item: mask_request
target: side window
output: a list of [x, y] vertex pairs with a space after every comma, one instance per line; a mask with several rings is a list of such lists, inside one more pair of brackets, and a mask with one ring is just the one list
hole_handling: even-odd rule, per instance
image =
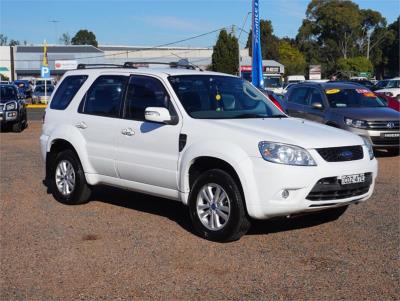
[[305, 87], [301, 87], [297, 88], [291, 88], [293, 89], [289, 98], [288, 97], [288, 101], [294, 103], [302, 105], [308, 105], [308, 96], [309, 88]]
[[60, 85], [57, 90], [51, 101], [50, 106], [51, 109], [62, 110], [66, 109], [80, 88], [89, 76], [85, 75], [73, 75], [65, 78]]
[[323, 101], [321, 93], [316, 89], [312, 89], [310, 99], [309, 105], [312, 105], [314, 103], [321, 103], [323, 106]]
[[107, 76], [100, 76], [92, 85], [84, 97], [79, 107], [78, 112], [86, 114], [96, 115], [108, 117], [119, 117], [121, 105], [128, 79], [128, 76], [122, 76], [111, 75]]
[[170, 101], [170, 98], [162, 83], [157, 79], [151, 77], [135, 75], [136, 76], [131, 76], [128, 86], [127, 90], [127, 94], [125, 108], [125, 118], [130, 119], [142, 121], [145, 121], [144, 112], [147, 107], [164, 107], [170, 110], [172, 116], [174, 114], [174, 110], [172, 105]]

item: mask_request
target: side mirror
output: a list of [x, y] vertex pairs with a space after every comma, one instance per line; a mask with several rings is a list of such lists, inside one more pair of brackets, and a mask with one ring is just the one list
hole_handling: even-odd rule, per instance
[[311, 104], [312, 108], [320, 110], [324, 109], [323, 108], [323, 107], [322, 103], [318, 102], [315, 102]]
[[160, 123], [171, 124], [172, 120], [172, 118], [168, 109], [161, 107], [149, 107], [145, 109], [145, 120]]

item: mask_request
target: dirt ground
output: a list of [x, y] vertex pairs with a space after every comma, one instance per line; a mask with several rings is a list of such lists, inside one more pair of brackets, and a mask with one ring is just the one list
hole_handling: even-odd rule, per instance
[[367, 203], [351, 206], [339, 220], [325, 221], [309, 216], [295, 219], [258, 222], [254, 224], [249, 233], [239, 241], [226, 244], [214, 243], [203, 240], [193, 234], [186, 207], [176, 202], [106, 187], [97, 188], [91, 202], [81, 206], [66, 206], [56, 202], [43, 185], [44, 170], [39, 151], [40, 122], [33, 122], [22, 134], [0, 133], [0, 214], [0, 300], [236, 300], [400, 300], [399, 253], [400, 247], [399, 228], [399, 174], [400, 158], [379, 156], [379, 174], [374, 195]]

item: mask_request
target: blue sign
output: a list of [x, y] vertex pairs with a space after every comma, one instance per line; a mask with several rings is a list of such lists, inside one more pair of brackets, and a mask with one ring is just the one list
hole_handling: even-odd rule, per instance
[[252, 15], [252, 82], [254, 86], [261, 88], [264, 84], [262, 73], [262, 58], [260, 38], [260, 27], [259, 4], [259, 0], [253, 0]]
[[41, 78], [49, 78], [50, 76], [50, 68], [47, 66], [42, 66], [41, 69]]

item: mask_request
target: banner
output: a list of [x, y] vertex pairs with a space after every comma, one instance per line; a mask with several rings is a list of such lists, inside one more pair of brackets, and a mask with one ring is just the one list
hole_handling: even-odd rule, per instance
[[309, 79], [312, 80], [320, 80], [321, 78], [321, 65], [310, 65], [309, 68]]
[[43, 57], [42, 66], [43, 66], [47, 67], [48, 65], [47, 50], [47, 43], [45, 39], [43, 49]]
[[55, 60], [55, 69], [58, 70], [70, 70], [77, 69], [78, 62], [75, 60]]
[[259, 0], [253, 0], [252, 15], [252, 81], [253, 85], [260, 88], [263, 87], [262, 64], [262, 58], [260, 38], [260, 27], [259, 4]]

